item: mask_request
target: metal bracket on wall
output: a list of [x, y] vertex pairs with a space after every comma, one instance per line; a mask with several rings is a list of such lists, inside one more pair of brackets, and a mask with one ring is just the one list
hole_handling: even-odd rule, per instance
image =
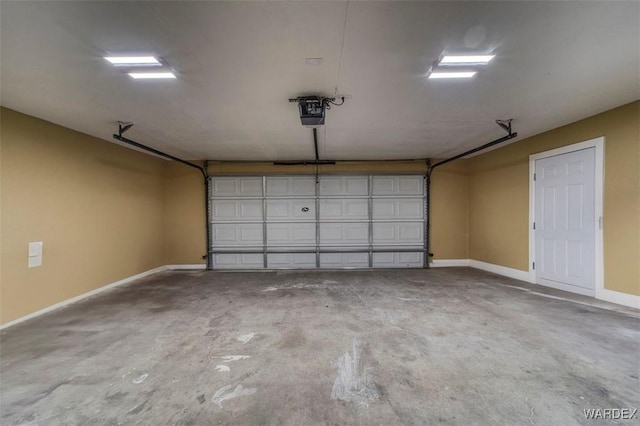
[[513, 133], [512, 132], [512, 124], [511, 124], [513, 119], [499, 120], [495, 120], [496, 124], [497, 124], [502, 128], [509, 134]]

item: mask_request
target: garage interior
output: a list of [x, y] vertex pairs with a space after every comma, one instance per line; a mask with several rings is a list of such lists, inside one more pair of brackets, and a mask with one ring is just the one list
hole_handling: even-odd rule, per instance
[[637, 422], [640, 401], [640, 2], [374, 2], [364, 1], [254, 2], [31, 2], [3, 1], [0, 5], [0, 185], [0, 417], [6, 425], [71, 424], [621, 424]]

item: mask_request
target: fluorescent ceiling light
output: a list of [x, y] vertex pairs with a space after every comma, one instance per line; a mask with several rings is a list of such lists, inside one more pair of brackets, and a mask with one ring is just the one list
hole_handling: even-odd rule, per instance
[[135, 79], [174, 79], [177, 77], [171, 72], [131, 72], [127, 74]]
[[428, 78], [431, 79], [440, 79], [469, 78], [473, 77], [476, 73], [475, 71], [470, 71], [468, 72], [431, 72]]
[[116, 66], [124, 66], [122, 65], [130, 66], [134, 65], [143, 66], [158, 66], [162, 65], [159, 60], [152, 56], [127, 56], [129, 57], [121, 56], [108, 56], [103, 58], [111, 63]]
[[476, 55], [466, 56], [448, 55], [441, 58], [440, 64], [444, 65], [465, 64], [486, 64], [493, 59], [496, 55]]

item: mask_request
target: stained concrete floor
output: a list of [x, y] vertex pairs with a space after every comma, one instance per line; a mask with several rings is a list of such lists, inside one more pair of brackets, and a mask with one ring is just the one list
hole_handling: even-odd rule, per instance
[[593, 299], [576, 297], [467, 268], [448, 268], [432, 270], [226, 273], [216, 272], [164, 272], [4, 330], [0, 336], [1, 420], [2, 425], [103, 425], [133, 424], [156, 425], [267, 424], [303, 425], [322, 424], [417, 424], [500, 425], [638, 424], [638, 419], [586, 421], [583, 409], [640, 408], [640, 322], [637, 310], [593, 307]]

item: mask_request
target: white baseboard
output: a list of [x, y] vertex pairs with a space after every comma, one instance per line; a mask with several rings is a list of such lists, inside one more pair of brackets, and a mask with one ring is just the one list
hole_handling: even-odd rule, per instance
[[123, 279], [106, 285], [96, 289], [71, 298], [19, 318], [0, 325], [0, 330], [2, 330], [25, 321], [69, 305], [87, 298], [98, 294], [115, 287], [120, 286], [145, 277], [169, 269], [165, 266], [161, 266]]
[[434, 259], [429, 266], [434, 267], [470, 267], [470, 259]]
[[629, 307], [637, 309], [640, 309], [640, 296], [624, 293], [607, 289], [596, 289], [596, 298], [605, 301]]
[[515, 279], [531, 283], [535, 283], [535, 280], [531, 276], [530, 272], [516, 269], [493, 264], [471, 259], [469, 262], [470, 267], [483, 270]]
[[206, 264], [178, 264], [176, 265], [166, 265], [167, 270], [205, 270], [206, 268]]

